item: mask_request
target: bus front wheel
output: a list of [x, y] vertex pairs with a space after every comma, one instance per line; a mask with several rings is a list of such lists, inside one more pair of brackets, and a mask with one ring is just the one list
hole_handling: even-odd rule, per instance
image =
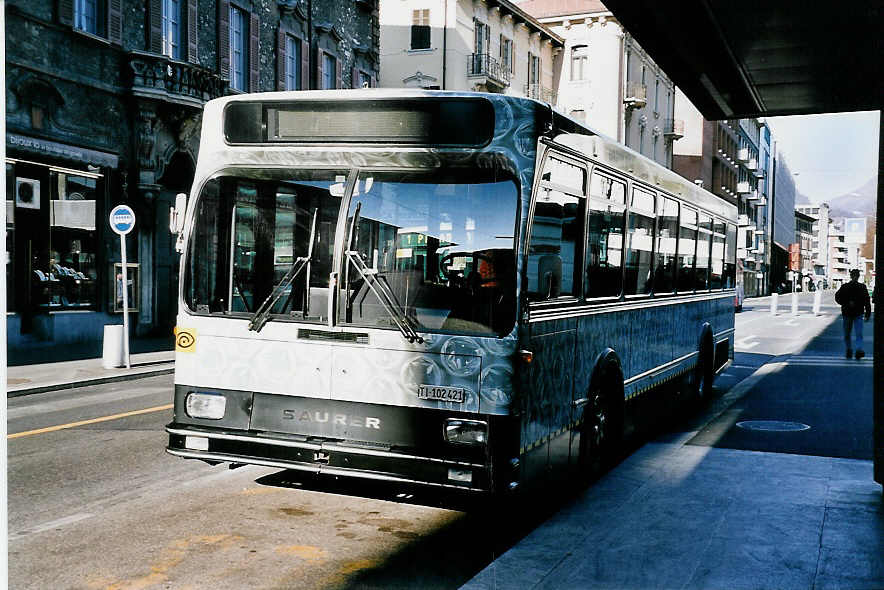
[[598, 379], [594, 379], [587, 397], [587, 402], [584, 407], [580, 449], [580, 467], [582, 476], [588, 481], [595, 479], [614, 462], [619, 451], [623, 433], [623, 411], [622, 378], [618, 380], [621, 387], [617, 387], [618, 379], [609, 369]]

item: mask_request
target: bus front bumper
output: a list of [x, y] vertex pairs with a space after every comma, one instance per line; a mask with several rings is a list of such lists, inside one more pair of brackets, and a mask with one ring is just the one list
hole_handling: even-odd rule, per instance
[[248, 464], [302, 471], [324, 476], [367, 479], [413, 485], [462, 490], [469, 492], [491, 492], [490, 466], [484, 464], [411, 454], [401, 451], [338, 441], [312, 440], [297, 440], [278, 433], [250, 432], [172, 423], [166, 426], [169, 437], [168, 453], [180, 457], [215, 462], [226, 462]]

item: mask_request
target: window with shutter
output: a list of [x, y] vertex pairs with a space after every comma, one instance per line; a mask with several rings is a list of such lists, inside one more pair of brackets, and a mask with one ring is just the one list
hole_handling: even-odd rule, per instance
[[413, 10], [413, 20], [411, 30], [411, 50], [430, 49], [430, 32], [429, 9], [422, 9], [418, 10]]
[[219, 0], [218, 5], [218, 67], [220, 75], [225, 78], [229, 77], [230, 71], [230, 8], [228, 0]]
[[249, 57], [249, 75], [248, 86], [250, 92], [256, 92], [260, 90], [260, 62], [259, 45], [260, 23], [258, 13], [251, 13], [249, 21], [249, 49], [248, 53]]
[[72, 23], [75, 28], [84, 32], [103, 37], [107, 36], [108, 13], [107, 0], [74, 0], [72, 14]]
[[291, 35], [285, 35], [284, 61], [285, 65], [285, 90], [303, 90], [302, 82], [303, 78], [301, 69], [303, 60], [301, 55], [303, 44], [301, 40]]
[[247, 22], [245, 12], [237, 6], [229, 5], [229, 34], [230, 68], [230, 85], [234, 90], [247, 91], [246, 79], [248, 68]]
[[162, 32], [162, 53], [174, 59], [181, 59], [182, 21], [182, 5], [181, 0], [162, 0], [161, 20]]

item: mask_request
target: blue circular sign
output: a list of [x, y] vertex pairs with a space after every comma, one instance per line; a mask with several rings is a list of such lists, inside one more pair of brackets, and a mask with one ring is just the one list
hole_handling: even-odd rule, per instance
[[135, 222], [135, 214], [132, 208], [126, 205], [117, 205], [111, 212], [109, 218], [111, 229], [116, 233], [120, 235], [128, 234], [134, 228]]

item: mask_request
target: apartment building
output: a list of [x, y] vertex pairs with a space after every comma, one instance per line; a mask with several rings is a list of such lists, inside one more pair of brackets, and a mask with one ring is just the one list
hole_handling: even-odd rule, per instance
[[559, 110], [667, 167], [672, 168], [672, 144], [683, 135], [682, 122], [674, 118], [675, 85], [602, 3], [595, 0], [529, 0], [518, 5], [564, 39], [562, 70], [557, 89]]
[[795, 216], [795, 240], [793, 244], [798, 253], [798, 264], [797, 269], [791, 269], [796, 272], [795, 283], [803, 290], [807, 290], [812, 282], [816, 286], [813, 261], [813, 251], [812, 247], [814, 218], [798, 211], [796, 207]]
[[380, 86], [391, 88], [406, 87], [415, 88], [489, 92], [528, 97], [555, 104], [558, 76], [564, 40], [515, 4], [506, 0], [384, 0], [380, 6]]
[[6, 33], [7, 319], [10, 364], [100, 355], [104, 324], [121, 323], [119, 239], [108, 228], [109, 211], [122, 202], [134, 208], [137, 221], [128, 241], [131, 324], [136, 348], [151, 339], [169, 345], [177, 311], [178, 262], [168, 224], [169, 209], [176, 193], [190, 190], [199, 142], [202, 107], [210, 99], [233, 93], [289, 89], [338, 88], [373, 85], [378, 75], [378, 0], [9, 0], [5, 3]]
[[738, 266], [742, 271], [745, 296], [758, 296], [770, 293], [771, 248], [773, 236], [772, 211], [773, 192], [772, 171], [774, 163], [771, 132], [764, 119], [752, 119], [707, 121], [680, 90], [675, 91], [675, 118], [683, 122], [684, 137], [675, 144], [672, 165], [673, 170], [737, 206], [739, 215], [737, 249]]
[[833, 224], [829, 214], [830, 208], [825, 202], [818, 205], [796, 205], [796, 211], [813, 218], [811, 249], [814, 280], [817, 286], [823, 286], [828, 284], [831, 273], [829, 238]]

